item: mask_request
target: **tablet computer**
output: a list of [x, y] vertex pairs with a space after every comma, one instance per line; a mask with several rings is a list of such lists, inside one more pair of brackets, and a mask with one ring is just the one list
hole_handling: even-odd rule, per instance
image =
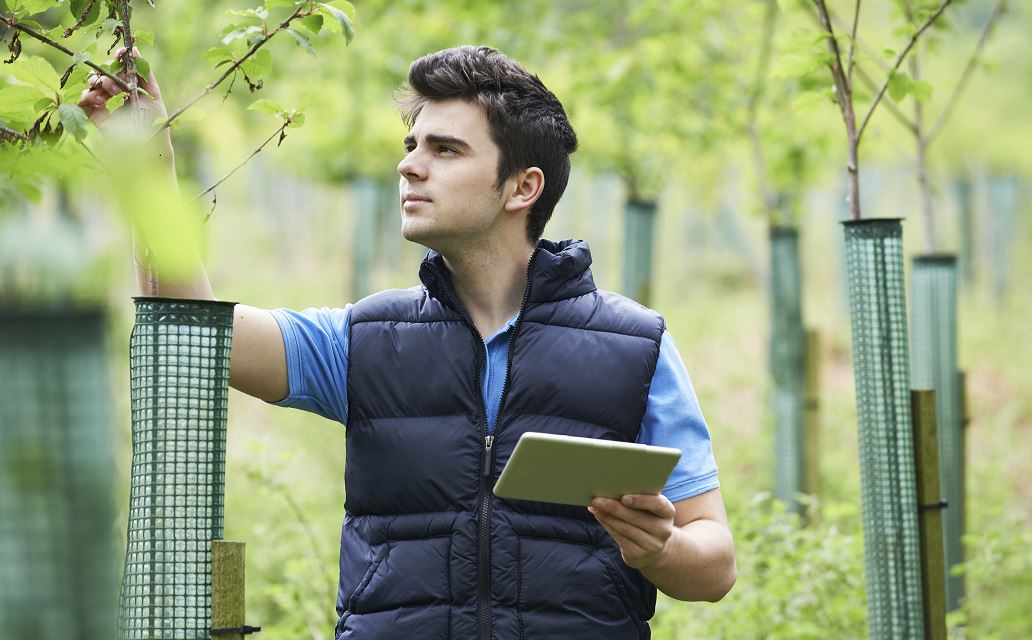
[[627, 494], [659, 494], [681, 455], [680, 449], [596, 439], [531, 432], [522, 435], [494, 487], [494, 494], [500, 498], [528, 500], [571, 505], [588, 506], [594, 497], [618, 498]]

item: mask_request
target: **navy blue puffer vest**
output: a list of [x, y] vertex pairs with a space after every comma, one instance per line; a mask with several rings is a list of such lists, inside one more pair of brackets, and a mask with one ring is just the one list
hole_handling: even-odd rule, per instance
[[493, 439], [487, 438], [485, 413], [479, 384], [485, 345], [455, 295], [441, 257], [432, 251], [420, 267], [421, 287], [381, 292], [358, 302], [351, 311], [348, 382], [349, 422], [346, 434], [346, 517], [342, 525], [337, 637], [363, 639], [634, 639], [650, 637], [647, 620], [654, 614], [656, 591], [640, 572], [624, 565], [617, 545], [584, 508], [498, 499], [490, 491], [522, 432], [535, 431], [634, 442], [643, 417], [664, 326], [661, 316], [619, 295], [596, 290], [588, 267], [591, 261], [588, 245], [579, 241], [541, 242], [528, 266], [529, 283], [519, 321], [511, 333], [509, 373]]

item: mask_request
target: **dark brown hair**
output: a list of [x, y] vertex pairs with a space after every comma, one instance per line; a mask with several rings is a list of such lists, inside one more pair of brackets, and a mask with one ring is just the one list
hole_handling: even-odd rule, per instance
[[465, 45], [422, 56], [410, 65], [408, 84], [399, 91], [398, 102], [404, 122], [410, 128], [427, 102], [459, 98], [483, 108], [490, 126], [490, 135], [500, 150], [497, 187], [523, 169], [534, 166], [541, 169], [545, 178], [544, 190], [528, 215], [527, 232], [529, 241], [536, 243], [566, 187], [570, 171], [570, 156], [577, 148], [576, 135], [559, 100], [537, 77], [497, 50], [489, 47]]

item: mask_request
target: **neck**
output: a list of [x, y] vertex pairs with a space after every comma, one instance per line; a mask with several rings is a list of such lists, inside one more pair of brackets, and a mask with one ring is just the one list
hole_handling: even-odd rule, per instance
[[520, 310], [527, 283], [527, 268], [534, 249], [529, 242], [515, 243], [486, 243], [465, 251], [442, 254], [445, 263], [451, 275], [455, 291], [482, 337], [486, 339], [492, 335]]

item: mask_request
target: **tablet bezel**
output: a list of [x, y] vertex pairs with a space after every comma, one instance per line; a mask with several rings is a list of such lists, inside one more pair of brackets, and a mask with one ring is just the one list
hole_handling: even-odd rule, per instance
[[536, 432], [523, 433], [493, 488], [494, 496], [510, 500], [526, 500], [587, 507], [596, 496], [615, 498], [629, 494], [660, 494], [681, 455], [681, 450], [674, 448]]

